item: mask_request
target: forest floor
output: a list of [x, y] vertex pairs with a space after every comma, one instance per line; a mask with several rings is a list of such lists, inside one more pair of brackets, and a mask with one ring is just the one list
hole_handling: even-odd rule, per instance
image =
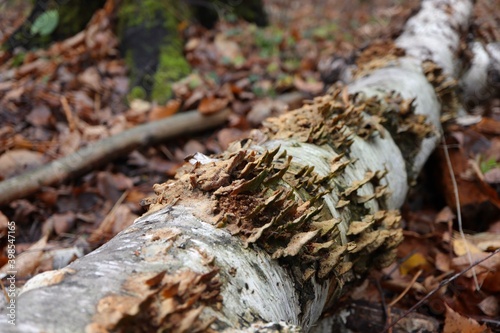
[[[175, 98], [164, 105], [129, 98], [127, 68], [118, 51], [118, 41], [113, 29], [113, 14], [103, 10], [95, 15], [85, 30], [74, 37], [53, 43], [47, 50], [17, 51], [12, 56], [0, 50], [0, 181], [29, 171], [135, 126], [191, 110], [211, 115], [229, 107], [231, 112], [225, 125], [196, 135], [181, 136], [158, 145], [136, 150], [105, 165], [93, 168], [83, 176], [66, 180], [62, 184], [42, 187], [35, 195], [14, 200], [0, 207], [0, 267], [7, 263], [8, 226], [15, 221], [18, 280], [18, 287], [35, 274], [63, 266], [103, 244], [146, 212], [140, 201], [153, 194], [153, 185], [171, 178], [187, 156], [195, 153], [216, 154], [224, 150], [232, 141], [243, 138], [266, 118], [300, 106], [306, 100], [325, 93], [335, 78], [326, 65], [332, 56], [355, 60], [356, 51], [373, 42], [397, 36], [406, 20], [419, 6], [419, 1], [378, 0], [374, 1], [323, 0], [301, 1], [267, 0], [265, 5], [271, 21], [269, 27], [261, 28], [228, 15], [211, 30], [187, 22], [183, 28], [186, 58], [192, 66], [192, 74], [174, 85]], [[500, 247], [500, 96], [494, 96], [480, 104], [467, 104], [466, 111], [472, 116], [445, 123], [447, 147], [458, 186], [454, 187], [443, 146], [432, 156], [402, 210], [406, 238], [399, 248], [398, 261], [383, 271], [376, 271], [346, 299], [345, 306], [374, 310], [379, 316], [370, 328], [382, 328], [420, 300], [426, 299], [412, 314], [445, 332], [481, 332], [500, 330], [500, 255], [496, 255], [465, 272], [470, 263], [484, 258]], [[485, 42], [500, 41], [500, 0], [480, 0], [476, 6], [473, 34]], [[23, 21], [30, 9], [27, 1], [0, 1], [0, 42], [4, 41]], [[458, 232], [457, 195], [460, 199], [461, 222], [466, 234], [464, 239]], [[425, 299], [433, 289], [439, 290]]]

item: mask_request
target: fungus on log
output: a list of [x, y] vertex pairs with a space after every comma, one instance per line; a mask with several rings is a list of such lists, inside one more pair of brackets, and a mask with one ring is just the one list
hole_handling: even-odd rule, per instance
[[324, 312], [333, 306], [350, 285], [363, 278], [369, 269], [388, 265], [395, 257], [395, 249], [402, 239], [398, 211], [411, 184], [440, 139], [440, 103], [453, 101], [454, 78], [459, 60], [460, 33], [466, 30], [473, 2], [466, 0], [429, 0], [423, 2], [420, 12], [408, 21], [404, 32], [396, 41], [373, 45], [361, 53], [351, 84], [345, 87], [335, 87], [329, 94], [315, 99], [300, 109], [267, 120], [262, 129], [254, 132], [251, 138], [233, 144], [229, 150], [216, 157], [195, 154], [178, 173], [175, 179], [155, 187], [156, 195], [144, 201], [150, 205], [149, 212], [102, 247], [62, 269], [41, 274], [28, 281], [17, 299], [17, 327], [9, 326], [6, 315], [0, 318], [0, 331], [51, 332], [166, 331], [170, 332], [221, 331], [247, 331], [258, 332], [310, 330]]

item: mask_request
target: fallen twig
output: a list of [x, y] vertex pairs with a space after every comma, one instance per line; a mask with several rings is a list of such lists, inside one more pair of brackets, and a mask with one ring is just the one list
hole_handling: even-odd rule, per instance
[[137, 148], [160, 142], [176, 136], [195, 132], [221, 125], [227, 118], [230, 110], [224, 110], [210, 116], [203, 116], [197, 111], [191, 111], [179, 114], [171, 117], [141, 125], [135, 127], [115, 135], [93, 143], [65, 157], [55, 160], [40, 168], [0, 182], [0, 205], [4, 205], [14, 200], [33, 194], [42, 187], [59, 183], [71, 177], [75, 177], [104, 164]]

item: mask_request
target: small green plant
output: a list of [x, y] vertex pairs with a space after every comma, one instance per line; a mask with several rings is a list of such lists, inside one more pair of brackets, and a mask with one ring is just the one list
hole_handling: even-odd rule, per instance
[[279, 55], [279, 46], [282, 42], [284, 38], [284, 33], [282, 30], [275, 28], [268, 28], [264, 29], [257, 29], [255, 35], [255, 41], [256, 45], [260, 50], [260, 56], [266, 58], [275, 55]]
[[144, 100], [147, 98], [147, 94], [143, 87], [138, 86], [134, 86], [130, 91], [127, 97], [128, 97], [129, 102], [133, 100], [138, 99]]
[[496, 161], [496, 159], [492, 157], [493, 158], [491, 158], [484, 160], [481, 157], [480, 160], [480, 169], [483, 174], [491, 170], [496, 168], [500, 168], [500, 163]]
[[338, 25], [335, 23], [331, 23], [331, 24], [320, 26], [314, 29], [312, 33], [313, 37], [317, 39], [326, 39], [333, 40], [335, 37], [338, 30]]
[[26, 53], [22, 52], [15, 54], [12, 59], [12, 66], [18, 68], [16, 67], [20, 67], [24, 62], [25, 57]]
[[50, 35], [56, 28], [59, 22], [59, 14], [57, 10], [47, 10], [36, 19], [31, 26], [31, 31], [30, 29], [32, 35], [39, 35], [43, 37]]

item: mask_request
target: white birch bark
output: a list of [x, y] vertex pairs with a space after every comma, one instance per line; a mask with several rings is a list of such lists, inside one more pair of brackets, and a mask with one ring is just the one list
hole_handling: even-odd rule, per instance
[[474, 42], [471, 48], [473, 55], [472, 63], [470, 67], [461, 78], [460, 83], [463, 90], [463, 98], [466, 103], [470, 102], [475, 103], [484, 101], [494, 96], [500, 96], [500, 42], [491, 43], [484, 45], [480, 42]]
[[[432, 60], [451, 78], [457, 73], [459, 35], [467, 26], [473, 1], [463, 0], [423, 1], [422, 10], [408, 22], [405, 32], [396, 40], [396, 45], [406, 50], [406, 55], [387, 59], [368, 74], [356, 78], [348, 88], [349, 92], [385, 99], [394, 90], [407, 99], [415, 98], [415, 113], [425, 115], [435, 128], [434, 135], [423, 140], [417, 153], [407, 155], [386, 130], [378, 127], [378, 133], [366, 140], [351, 133], [352, 144], [344, 157], [330, 144], [317, 145], [304, 142], [295, 133], [270, 135], [273, 128], [286, 125], [287, 118], [268, 121], [268, 132], [256, 133], [253, 142], [246, 145], [242, 156], [265, 160], [266, 153], [275, 149], [292, 157], [293, 168], [314, 166], [314, 178], [302, 178], [308, 180], [337, 175], [328, 183], [320, 182], [312, 196], [324, 189], [342, 188], [320, 196], [321, 207], [314, 206], [309, 196], [284, 181], [278, 181], [283, 190], [289, 189], [305, 208], [302, 216], [320, 211], [319, 216], [308, 220], [321, 227], [294, 234], [287, 245], [269, 252], [254, 243], [272, 224], [256, 227], [245, 237], [232, 236], [227, 227], [219, 228], [223, 223], [213, 208], [215, 197], [230, 200], [241, 188], [241, 182], [227, 183], [225, 172], [231, 173], [231, 164], [196, 155], [193, 160], [202, 166], [159, 189], [170, 195], [156, 204], [157, 210], [147, 214], [102, 247], [61, 270], [43, 273], [29, 281], [16, 299], [16, 326], [9, 325], [5, 304], [0, 321], [0, 332], [88, 332], [127, 331], [150, 331], [171, 324], [167, 331], [187, 332], [196, 330], [266, 332], [310, 331], [326, 308], [334, 304], [343, 290], [343, 286], [360, 278], [371, 266], [375, 256], [385, 264], [391, 257], [383, 252], [394, 250], [401, 237], [400, 229], [382, 218], [383, 226], [371, 228], [373, 221], [358, 221], [357, 207], [365, 211], [363, 217], [375, 216], [379, 210], [400, 208], [408, 188], [439, 141], [439, 124], [440, 106], [433, 86], [428, 81], [422, 68], [422, 61]], [[328, 248], [328, 252], [307, 267], [298, 262], [312, 253], [303, 249], [315, 246]], [[176, 196], [171, 188], [187, 189], [190, 183], [193, 188], [203, 189], [197, 197]], [[318, 243], [327, 222], [339, 230], [328, 242]], [[296, 113], [305, 114], [323, 104], [320, 99]], [[211, 165], [223, 165], [208, 178], [207, 173], [196, 174], [197, 170], [209, 170]], [[275, 166], [268, 166], [277, 178], [285, 162]], [[360, 121], [376, 124], [375, 118], [363, 113]], [[331, 169], [346, 163], [345, 170], [337, 174]], [[228, 160], [238, 159], [238, 146]], [[355, 195], [358, 205], [345, 203]], [[366, 174], [387, 171], [385, 177]], [[382, 214], [392, 221], [390, 213]]]

